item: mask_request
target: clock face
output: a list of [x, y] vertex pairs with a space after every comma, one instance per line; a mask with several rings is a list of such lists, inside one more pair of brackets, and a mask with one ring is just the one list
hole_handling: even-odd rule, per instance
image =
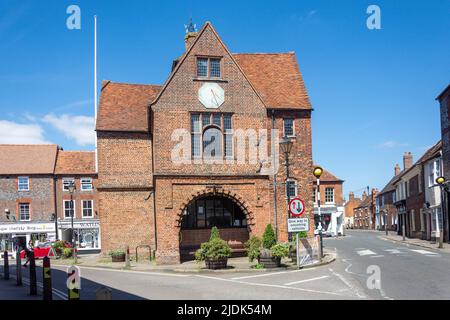
[[206, 108], [211, 109], [216, 109], [220, 107], [224, 102], [224, 90], [219, 84], [215, 83], [204, 83], [200, 88], [198, 92], [199, 100]]

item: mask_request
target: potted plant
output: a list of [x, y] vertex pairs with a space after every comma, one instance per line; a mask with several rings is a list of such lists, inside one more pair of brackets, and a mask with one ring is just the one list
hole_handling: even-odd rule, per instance
[[195, 252], [195, 257], [197, 261], [205, 261], [205, 264], [208, 269], [222, 269], [227, 267], [227, 263], [228, 259], [231, 255], [231, 249], [227, 242], [220, 238], [218, 229], [214, 226], [211, 231], [211, 235], [210, 240], [206, 242], [201, 244], [201, 248]]
[[266, 227], [262, 237], [262, 247], [260, 250], [260, 254], [258, 259], [258, 263], [262, 265], [266, 268], [272, 268], [279, 267], [281, 263], [281, 259], [276, 258], [272, 255], [271, 248], [276, 245], [276, 240], [274, 231], [270, 223]]
[[256, 236], [252, 236], [245, 244], [245, 246], [247, 250], [247, 255], [249, 259], [250, 262], [252, 262], [256, 259], [259, 259], [260, 255], [260, 251], [262, 244], [262, 243], [261, 239]]
[[110, 251], [109, 254], [111, 256], [112, 260], [112, 262], [125, 262], [126, 256], [125, 252], [122, 250], [117, 250], [113, 251]]

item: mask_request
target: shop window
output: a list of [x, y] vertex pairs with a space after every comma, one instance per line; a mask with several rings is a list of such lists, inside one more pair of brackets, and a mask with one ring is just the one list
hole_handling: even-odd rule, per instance
[[85, 218], [93, 218], [93, 200], [82, 200], [82, 217]]
[[20, 203], [19, 206], [19, 220], [22, 221], [30, 221], [30, 204], [28, 203]]
[[92, 191], [93, 189], [93, 182], [92, 178], [81, 178], [81, 190], [84, 191]]
[[29, 177], [18, 177], [18, 191], [29, 191]]
[[69, 219], [73, 216], [71, 215], [73, 215], [75, 219], [75, 201], [67, 200], [65, 200], [64, 203], [64, 218]]

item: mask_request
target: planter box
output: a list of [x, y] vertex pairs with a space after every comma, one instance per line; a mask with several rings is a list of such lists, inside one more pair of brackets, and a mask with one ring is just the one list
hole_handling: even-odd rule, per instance
[[112, 258], [112, 262], [125, 262], [126, 256], [127, 255], [123, 254], [121, 255], [113, 255]]
[[271, 257], [260, 257], [259, 260], [259, 264], [261, 264], [265, 267], [263, 268], [275, 268], [280, 267], [281, 263], [281, 258]]
[[206, 259], [205, 262], [206, 267], [209, 269], [215, 270], [218, 269], [223, 269], [227, 268], [227, 258], [222, 258], [224, 259], [214, 260], [210, 260]]

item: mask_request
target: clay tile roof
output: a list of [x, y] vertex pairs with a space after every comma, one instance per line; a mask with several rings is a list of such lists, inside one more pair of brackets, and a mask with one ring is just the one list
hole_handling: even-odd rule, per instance
[[[320, 178], [321, 181], [332, 182], [343, 182], [345, 181], [337, 177], [328, 171], [326, 170], [322, 167], [323, 171], [322, 175]], [[315, 179], [313, 176], [313, 180], [315, 181]], [[315, 166], [317, 166], [316, 164]]]
[[0, 145], [0, 174], [5, 175], [37, 174], [54, 174], [58, 145]]
[[157, 85], [128, 84], [124, 83], [115, 83], [108, 81], [103, 81], [102, 86], [96, 129], [100, 131], [143, 131], [145, 132], [149, 130], [148, 121], [148, 107], [150, 103], [155, 98], [162, 87]]
[[288, 53], [277, 53], [233, 54], [235, 59], [255, 88], [268, 108], [281, 109], [285, 108], [294, 109], [312, 109], [299, 68], [295, 55], [292, 51]]
[[91, 151], [60, 151], [58, 154], [55, 171], [55, 174], [96, 174], [95, 165], [95, 152]]

